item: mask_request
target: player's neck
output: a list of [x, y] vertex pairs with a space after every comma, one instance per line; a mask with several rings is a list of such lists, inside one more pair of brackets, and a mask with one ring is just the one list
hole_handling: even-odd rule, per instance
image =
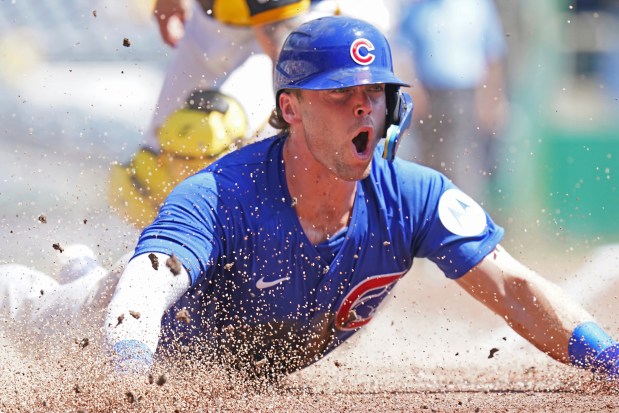
[[284, 150], [284, 156], [285, 172], [288, 190], [293, 200], [293, 205], [308, 239], [314, 244], [322, 242], [348, 225], [353, 208], [357, 185], [357, 181], [345, 181], [338, 178], [319, 163], [307, 160], [311, 155], [307, 154], [303, 155], [298, 154], [285, 145]]

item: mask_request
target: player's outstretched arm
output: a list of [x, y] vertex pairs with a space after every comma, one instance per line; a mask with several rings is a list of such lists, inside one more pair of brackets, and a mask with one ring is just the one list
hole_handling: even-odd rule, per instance
[[499, 245], [475, 267], [457, 281], [467, 292], [505, 320], [514, 330], [542, 351], [561, 362], [607, 374], [610, 379], [619, 380], [619, 345], [599, 327], [587, 311], [557, 285], [542, 277], [516, 260]]
[[113, 358], [116, 367], [119, 372], [144, 372], [149, 368], [159, 339], [161, 319], [165, 311], [169, 308], [186, 292], [190, 285], [190, 279], [185, 269], [181, 267], [179, 274], [175, 275], [166, 264], [169, 256], [157, 253], [153, 256], [149, 254], [139, 255], [129, 262], [119, 281], [107, 310], [104, 325], [107, 346]]

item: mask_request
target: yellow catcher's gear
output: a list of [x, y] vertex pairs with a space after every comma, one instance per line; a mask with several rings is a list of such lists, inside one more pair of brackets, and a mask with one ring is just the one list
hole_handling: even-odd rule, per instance
[[196, 110], [188, 108], [178, 110], [170, 115], [163, 123], [158, 132], [161, 149], [179, 156], [195, 157], [206, 156], [211, 157], [216, 156], [225, 150], [237, 139], [242, 139], [247, 131], [247, 121], [242, 108], [228, 97], [227, 101], [222, 102], [223, 107], [213, 107], [207, 112], [203, 109]]
[[310, 6], [310, 0], [289, 0], [267, 1], [229, 0], [198, 0], [204, 11], [207, 15], [223, 23], [240, 26], [249, 26], [272, 23], [297, 16], [305, 12]]
[[188, 98], [184, 107], [171, 114], [159, 129], [158, 134], [161, 148], [160, 152], [141, 147], [129, 163], [112, 165], [110, 178], [109, 197], [111, 205], [125, 218], [138, 227], [142, 227], [152, 222], [158, 211], [160, 206], [174, 186], [187, 177], [202, 169], [237, 145], [241, 144], [247, 132], [247, 121], [245, 113], [237, 101], [216, 91], [195, 91]]
[[[164, 176], [164, 180], [156, 174], [144, 181], [137, 180], [136, 174], [139, 170], [140, 177], [149, 176], [149, 171], [156, 172], [160, 170], [157, 168], [152, 168], [153, 164], [156, 164], [158, 155], [144, 148], [137, 153], [132, 161], [128, 164], [115, 164], [111, 166], [109, 186], [109, 201], [112, 207], [124, 218], [138, 227], [142, 227], [151, 222], [154, 218], [160, 204], [157, 198], [150, 193], [149, 182], [157, 181], [167, 183], [169, 180], [166, 172], [162, 170], [160, 174]], [[138, 163], [140, 158], [147, 163]]]

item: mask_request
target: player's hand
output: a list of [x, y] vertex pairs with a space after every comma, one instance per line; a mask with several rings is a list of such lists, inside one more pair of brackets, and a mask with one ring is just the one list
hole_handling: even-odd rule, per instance
[[191, 11], [190, 3], [186, 0], [156, 0], [155, 6], [153, 12], [160, 30], [161, 36], [165, 43], [174, 48], [179, 40], [183, 37], [185, 32], [184, 27], [185, 21], [190, 17]]
[[124, 340], [116, 343], [111, 350], [111, 356], [114, 369], [121, 375], [137, 375], [146, 374], [152, 365], [153, 363], [153, 354], [146, 344], [136, 340]]

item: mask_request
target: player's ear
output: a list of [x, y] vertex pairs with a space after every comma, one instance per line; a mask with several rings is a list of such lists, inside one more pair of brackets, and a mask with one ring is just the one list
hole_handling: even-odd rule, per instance
[[293, 92], [285, 91], [279, 94], [279, 105], [283, 119], [289, 124], [294, 123], [300, 119], [299, 115], [298, 100]]

